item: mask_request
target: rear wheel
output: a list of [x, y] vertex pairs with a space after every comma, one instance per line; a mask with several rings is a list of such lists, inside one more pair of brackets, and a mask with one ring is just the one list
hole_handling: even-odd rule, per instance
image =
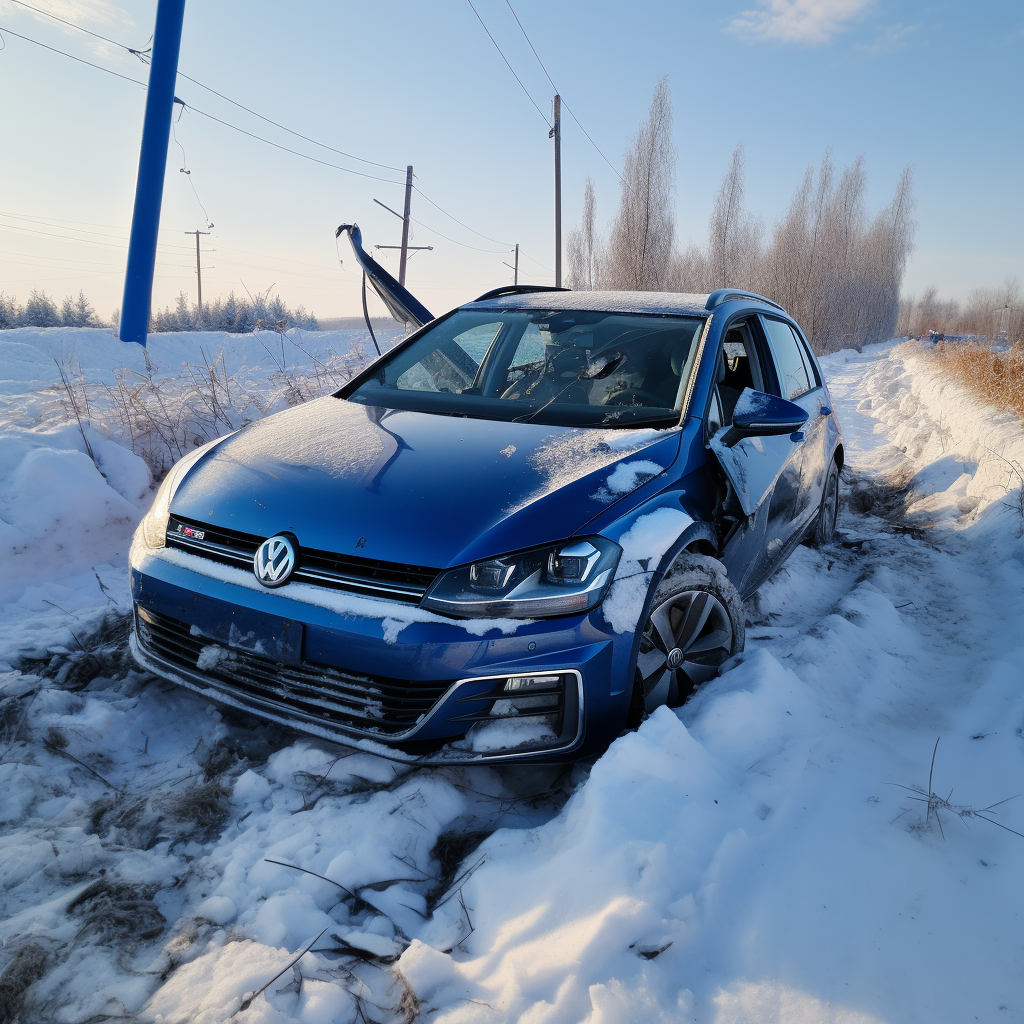
[[657, 588], [641, 637], [635, 673], [634, 693], [630, 716], [633, 724], [660, 705], [680, 706], [697, 686], [715, 677], [726, 659], [743, 650], [745, 637], [745, 610], [741, 599], [720, 561], [706, 556], [685, 553], [666, 575]]
[[839, 499], [838, 491], [839, 475], [839, 469], [836, 462], [832, 461], [827, 475], [821, 503], [816, 520], [809, 534], [809, 540], [812, 546], [820, 547], [830, 543], [834, 535], [838, 513]]

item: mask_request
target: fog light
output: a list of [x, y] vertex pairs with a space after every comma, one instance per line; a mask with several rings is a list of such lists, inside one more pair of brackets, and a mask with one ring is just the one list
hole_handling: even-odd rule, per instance
[[545, 689], [558, 684], [560, 677], [556, 675], [510, 677], [504, 684], [504, 692], [509, 693], [540, 689]]

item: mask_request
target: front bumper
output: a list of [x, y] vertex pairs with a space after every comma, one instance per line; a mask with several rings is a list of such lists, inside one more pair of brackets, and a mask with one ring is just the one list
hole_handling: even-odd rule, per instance
[[[629, 678], [623, 665], [631, 638], [610, 633], [599, 614], [516, 624], [508, 635], [434, 615], [401, 626], [396, 640], [396, 621], [387, 614], [357, 614], [308, 602], [310, 588], [253, 589], [240, 571], [217, 569], [217, 578], [205, 575], [186, 564], [149, 555], [132, 561], [131, 585], [137, 616], [130, 649], [141, 667], [217, 701], [318, 737], [408, 763], [469, 764], [508, 762], [547, 763], [577, 759], [599, 749], [622, 729], [630, 695], [614, 681]], [[498, 701], [509, 702], [500, 691], [507, 677], [546, 675], [558, 675], [560, 711], [547, 735], [512, 746], [480, 749], [477, 735]], [[338, 693], [350, 705], [376, 703], [400, 718], [368, 725], [365, 714], [346, 717]], [[153, 638], [169, 621], [177, 628], [176, 648]], [[374, 602], [395, 615], [410, 615], [410, 609]], [[500, 720], [501, 725], [527, 726], [526, 718]]]

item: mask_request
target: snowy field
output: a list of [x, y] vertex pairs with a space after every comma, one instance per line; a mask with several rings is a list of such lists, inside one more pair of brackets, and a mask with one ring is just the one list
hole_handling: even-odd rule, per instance
[[710, 1024], [949, 1024], [1024, 1021], [1024, 835], [1024, 785], [1024, 541], [1016, 463], [1024, 463], [1024, 431], [1016, 418], [986, 410], [934, 373], [913, 346], [881, 346], [824, 360], [847, 446], [839, 540], [821, 553], [802, 547], [748, 607], [747, 651], [677, 713], [663, 708], [594, 763], [564, 770], [410, 769], [229, 714], [133, 669], [125, 657], [127, 545], [165, 462], [200, 439], [336, 386], [366, 357], [365, 334], [157, 335], [149, 356], [96, 330], [24, 330], [0, 332], [0, 1023], [117, 1021], [339, 1024], [361, 1021], [502, 1022], [706, 1022]]

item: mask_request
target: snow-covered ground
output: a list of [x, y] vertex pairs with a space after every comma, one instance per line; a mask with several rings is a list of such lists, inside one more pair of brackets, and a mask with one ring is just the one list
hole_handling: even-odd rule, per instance
[[[134, 671], [124, 657], [125, 551], [162, 451], [133, 433], [116, 414], [118, 353], [94, 332], [16, 331], [0, 337], [0, 1020], [298, 1021], [310, 1024], [422, 1019], [441, 1022], [778, 1022], [784, 1024], [1024, 1021], [1024, 836], [1024, 800], [997, 803], [1024, 791], [1024, 532], [1012, 463], [1024, 464], [1024, 433], [1018, 420], [978, 407], [907, 345], [835, 355], [824, 361], [847, 442], [842, 539], [821, 553], [802, 547], [750, 605], [746, 652], [679, 712], [660, 710], [593, 764], [565, 770], [409, 769], [237, 717]], [[267, 339], [216, 339], [178, 334], [134, 369], [196, 434], [219, 424], [194, 373], [225, 346], [226, 417], [256, 415], [324, 386], [359, 339], [308, 335], [284, 365], [259, 353]], [[61, 403], [52, 356], [78, 375], [91, 459], [68, 400]]]

